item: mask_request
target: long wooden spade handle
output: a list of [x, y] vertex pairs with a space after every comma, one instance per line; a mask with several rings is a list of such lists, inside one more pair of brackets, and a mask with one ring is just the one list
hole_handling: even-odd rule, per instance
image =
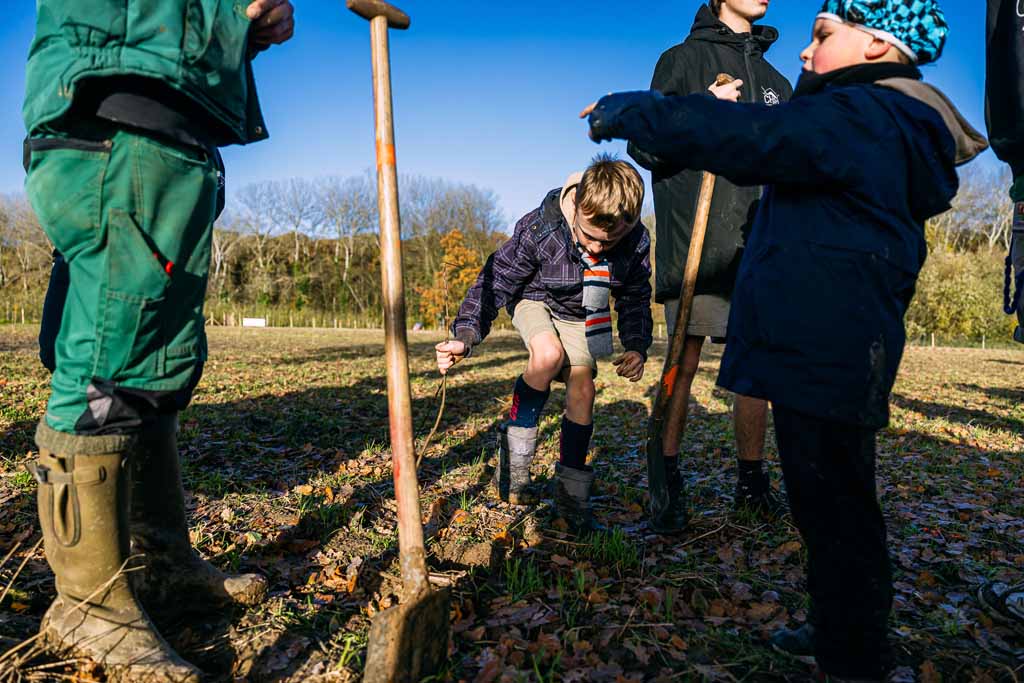
[[[688, 324], [691, 312], [716, 179], [714, 174], [704, 172], [698, 198], [674, 328], [667, 352], [665, 364], [657, 391], [648, 428], [647, 452], [652, 515], [668, 507], [667, 491], [664, 486], [665, 478], [663, 458], [663, 427], [666, 420], [679, 420], [688, 407], [683, 403], [674, 414], [665, 415], [668, 407], [681, 379], [679, 369], [681, 364]], [[724, 85], [735, 79], [724, 73], [716, 77], [716, 85]], [[656, 486], [655, 481], [662, 483]]]
[[393, 476], [397, 508], [400, 558], [404, 600], [411, 600], [430, 591], [420, 513], [418, 483], [416, 474], [407, 347], [406, 324], [397, 173], [395, 150], [388, 36], [389, 23], [397, 21], [397, 29], [409, 26], [408, 17], [398, 9], [378, 0], [347, 0], [347, 6], [362, 17], [370, 19], [375, 120], [378, 197], [380, 228], [381, 263], [390, 436], [393, 458]]

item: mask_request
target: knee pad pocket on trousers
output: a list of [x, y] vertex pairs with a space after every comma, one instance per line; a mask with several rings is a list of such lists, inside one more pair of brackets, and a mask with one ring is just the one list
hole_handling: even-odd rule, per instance
[[161, 255], [147, 238], [135, 218], [118, 209], [111, 209], [107, 223], [107, 286], [100, 319], [102, 328], [97, 335], [97, 358], [92, 375], [122, 383], [134, 380], [145, 381], [162, 377], [164, 369], [164, 336], [161, 316], [170, 277], [161, 266]]

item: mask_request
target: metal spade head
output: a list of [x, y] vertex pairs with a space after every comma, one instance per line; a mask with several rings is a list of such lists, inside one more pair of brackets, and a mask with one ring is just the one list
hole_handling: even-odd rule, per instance
[[397, 606], [389, 608], [372, 616], [364, 678], [364, 683], [414, 683], [438, 672], [448, 659], [450, 597], [448, 589], [430, 591]]

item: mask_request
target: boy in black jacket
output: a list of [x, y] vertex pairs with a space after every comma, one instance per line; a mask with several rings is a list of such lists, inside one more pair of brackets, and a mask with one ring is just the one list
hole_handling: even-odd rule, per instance
[[[767, 4], [759, 0], [713, 0], [700, 6], [687, 40], [661, 54], [650, 87], [668, 96], [710, 92], [720, 98], [774, 106], [789, 99], [793, 90], [788, 82], [764, 57], [779, 35], [774, 27], [753, 25], [767, 13]], [[670, 413], [684, 416], [680, 422], [666, 424], [663, 437], [667, 480], [674, 509], [663, 520], [654, 520], [657, 529], [671, 532], [685, 525], [686, 513], [678, 457], [685, 424], [685, 412], [705, 337], [719, 344], [725, 340], [731, 298], [742, 251], [761, 192], [761, 187], [741, 187], [721, 178], [716, 186], [684, 350], [681, 387], [672, 395]], [[652, 173], [656, 221], [656, 300], [664, 305], [668, 336], [672, 336], [702, 174], [700, 170], [684, 168], [656, 157], [630, 143], [629, 154]], [[783, 513], [785, 508], [772, 489], [763, 466], [767, 403], [761, 399], [737, 395], [733, 404], [738, 461], [738, 477], [734, 506], [770, 517]], [[719, 73], [727, 73], [738, 80], [718, 88], [714, 84]]]
[[947, 209], [959, 186], [956, 169], [988, 146], [940, 92], [922, 82], [917, 66], [939, 58], [948, 29], [936, 0], [827, 0], [815, 20], [811, 42], [801, 55], [805, 68], [791, 102], [775, 107], [739, 105], [703, 96], [665, 97], [655, 92], [610, 94], [588, 109], [592, 139], [628, 139], [650, 154], [692, 168], [705, 169], [743, 185], [767, 185], [740, 264], [729, 322], [728, 341], [717, 383], [725, 389], [770, 400], [790, 508], [808, 551], [807, 584], [813, 602], [808, 626], [774, 635], [772, 645], [794, 654], [813, 655], [827, 680], [883, 680], [892, 662], [887, 636], [892, 589], [885, 523], [875, 491], [875, 436], [889, 422], [888, 400], [905, 344], [904, 320], [925, 255], [924, 222]]

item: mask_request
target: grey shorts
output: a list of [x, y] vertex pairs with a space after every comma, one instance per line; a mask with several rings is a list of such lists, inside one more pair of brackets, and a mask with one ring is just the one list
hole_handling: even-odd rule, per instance
[[[690, 317], [686, 332], [688, 336], [710, 337], [713, 343], [724, 343], [727, 335], [727, 328], [730, 309], [730, 299], [716, 295], [695, 295]], [[672, 335], [674, 330], [679, 302], [678, 298], [664, 302], [664, 308], [668, 338]]]

